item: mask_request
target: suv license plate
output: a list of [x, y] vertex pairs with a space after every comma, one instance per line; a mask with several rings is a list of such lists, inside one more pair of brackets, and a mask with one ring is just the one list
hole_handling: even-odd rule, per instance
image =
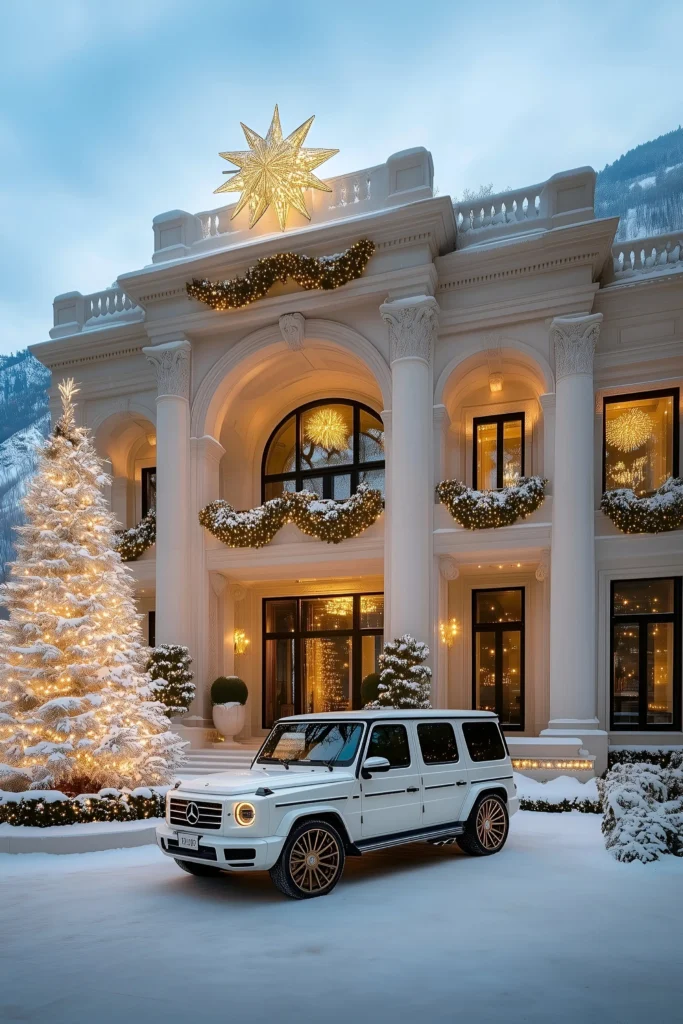
[[199, 846], [198, 836], [179, 833], [179, 846], [181, 849], [185, 849], [197, 851]]

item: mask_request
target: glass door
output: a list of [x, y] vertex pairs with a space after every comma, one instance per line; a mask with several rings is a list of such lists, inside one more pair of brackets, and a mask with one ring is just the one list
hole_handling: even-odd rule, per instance
[[473, 705], [476, 709], [494, 711], [498, 714], [502, 726], [508, 729], [524, 729], [524, 587], [473, 590], [472, 618], [473, 622]]
[[384, 599], [382, 594], [352, 594], [264, 600], [263, 619], [263, 725], [268, 729], [277, 718], [295, 714], [346, 711], [361, 707], [361, 682], [368, 674], [377, 672], [382, 648]]
[[680, 728], [681, 654], [681, 578], [615, 581], [612, 585], [611, 616], [612, 631], [611, 727], [616, 730]]

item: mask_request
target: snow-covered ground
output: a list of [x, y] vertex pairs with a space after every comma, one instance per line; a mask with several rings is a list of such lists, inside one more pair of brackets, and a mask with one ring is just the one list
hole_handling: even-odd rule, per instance
[[680, 1019], [683, 994], [680, 954], [683, 942], [683, 860], [669, 857], [653, 865], [618, 865], [603, 849], [599, 815], [521, 813], [515, 816], [508, 847], [494, 858], [470, 859], [453, 847], [414, 846], [348, 861], [344, 879], [329, 897], [296, 903], [279, 896], [266, 873], [206, 880], [185, 875], [153, 847], [60, 857], [46, 855], [0, 856], [1, 959], [0, 1020], [48, 1021], [52, 1024], [220, 1021], [341, 1024], [509, 1021], [513, 1024], [632, 1024], [665, 1024]]

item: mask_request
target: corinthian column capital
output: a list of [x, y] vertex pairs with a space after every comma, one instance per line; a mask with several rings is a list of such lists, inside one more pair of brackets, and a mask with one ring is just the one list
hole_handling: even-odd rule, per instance
[[415, 298], [408, 298], [385, 303], [379, 308], [383, 320], [388, 325], [390, 342], [390, 362], [408, 358], [419, 359], [431, 365], [438, 324], [439, 305], [432, 296], [422, 296]]
[[142, 348], [146, 358], [155, 369], [157, 376], [157, 397], [168, 396], [176, 396], [189, 400], [190, 386], [190, 362], [191, 344], [186, 340], [180, 340]]
[[600, 330], [603, 313], [555, 317], [552, 321], [550, 331], [555, 353], [556, 381], [568, 376], [588, 375], [592, 377], [594, 353]]

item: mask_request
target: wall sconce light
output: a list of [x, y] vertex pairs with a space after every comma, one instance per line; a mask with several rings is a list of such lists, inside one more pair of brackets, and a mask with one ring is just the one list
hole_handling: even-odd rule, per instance
[[241, 655], [246, 653], [250, 642], [246, 635], [245, 631], [242, 629], [234, 629], [234, 650], [235, 654]]
[[443, 642], [449, 648], [451, 648], [458, 633], [458, 627], [456, 618], [451, 618], [448, 623], [440, 622], [439, 629], [441, 642]]
[[489, 385], [491, 393], [497, 393], [503, 391], [503, 374], [499, 372], [493, 372], [489, 374]]
[[150, 446], [155, 447], [156, 445], [156, 433], [149, 433], [145, 436], [147, 441]]

